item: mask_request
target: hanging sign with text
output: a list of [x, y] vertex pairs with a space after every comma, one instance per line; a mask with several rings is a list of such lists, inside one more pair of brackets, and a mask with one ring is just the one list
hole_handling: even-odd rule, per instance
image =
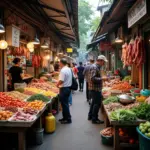
[[128, 28], [129, 28], [139, 21], [139, 20], [147, 14], [147, 4], [146, 0], [138, 0], [128, 12]]

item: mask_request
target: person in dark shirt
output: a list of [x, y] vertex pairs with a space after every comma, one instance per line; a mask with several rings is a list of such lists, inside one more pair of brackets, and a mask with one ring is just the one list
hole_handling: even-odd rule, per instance
[[79, 91], [83, 92], [84, 84], [84, 77], [83, 73], [84, 69], [82, 62], [80, 62], [79, 65], [80, 66], [76, 69], [78, 69], [78, 74], [77, 72], [79, 84]]
[[22, 72], [23, 74], [22, 69], [20, 66], [20, 58], [16, 58], [13, 60], [14, 66], [12, 66], [9, 70], [9, 79], [12, 86], [12, 90], [14, 90], [14, 84], [17, 83], [22, 83], [23, 82], [22, 78], [23, 78]]

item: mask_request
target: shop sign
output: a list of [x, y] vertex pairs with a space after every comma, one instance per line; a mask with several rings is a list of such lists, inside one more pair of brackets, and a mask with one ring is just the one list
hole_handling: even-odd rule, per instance
[[73, 51], [73, 49], [71, 48], [67, 48], [67, 53], [72, 53]]
[[106, 42], [102, 41], [101, 43], [100, 41], [100, 50], [102, 51], [109, 50], [113, 50], [113, 47], [111, 43], [110, 42]]
[[146, 0], [138, 0], [129, 11], [128, 14], [128, 28], [129, 28], [135, 24], [137, 22], [143, 17], [147, 14], [147, 5]]
[[19, 47], [20, 39], [20, 29], [17, 27], [13, 25], [14, 26], [9, 26], [5, 29], [7, 30], [6, 33], [6, 41], [7, 41], [9, 46]]

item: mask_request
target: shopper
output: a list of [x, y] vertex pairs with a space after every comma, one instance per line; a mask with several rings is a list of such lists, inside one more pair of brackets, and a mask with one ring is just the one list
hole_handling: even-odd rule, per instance
[[67, 60], [63, 58], [63, 59], [60, 60], [60, 66], [61, 70], [60, 71], [59, 80], [57, 84], [57, 88], [58, 87], [60, 88], [59, 97], [62, 107], [62, 112], [63, 118], [59, 120], [62, 124], [67, 124], [72, 123], [69, 107], [69, 97], [71, 92], [70, 88], [72, 84], [72, 74], [71, 69], [67, 67]]
[[13, 91], [14, 89], [14, 84], [17, 83], [22, 83], [23, 82], [22, 78], [23, 80], [23, 73], [22, 75], [23, 72], [21, 67], [20, 66], [20, 60], [21, 62], [20, 58], [14, 58], [13, 62], [14, 64], [9, 70], [9, 80], [11, 84], [12, 88]]
[[49, 69], [49, 73], [53, 73], [55, 71], [54, 68], [54, 62], [52, 60], [50, 63]]
[[76, 69], [78, 69], [78, 74], [77, 72], [79, 84], [79, 91], [83, 92], [84, 84], [84, 77], [83, 73], [84, 69], [82, 62], [80, 62], [79, 65], [80, 66]]
[[77, 80], [77, 76], [78, 70], [75, 63], [72, 63], [73, 67], [72, 69], [75, 77]]
[[86, 66], [83, 72], [84, 78], [85, 76], [86, 84], [86, 96], [87, 100], [89, 103], [90, 105], [91, 98], [90, 94], [90, 90], [88, 88], [88, 83], [90, 79], [89, 76], [90, 78], [89, 74], [90, 72], [90, 68], [93, 63], [94, 65], [94, 59], [90, 59], [90, 63]]
[[[69, 101], [69, 105], [72, 105], [72, 91], [70, 92]], [[67, 65], [71, 70], [72, 71], [72, 69], [70, 63], [67, 64]], [[74, 72], [72, 72], [72, 73], [73, 73]]]
[[90, 107], [90, 110], [88, 116], [88, 120], [92, 120], [92, 123], [96, 124], [100, 124], [105, 122], [103, 121], [98, 119], [98, 115], [100, 107], [101, 107], [102, 97], [102, 92], [101, 94], [102, 88], [102, 80], [106, 80], [108, 78], [102, 78], [101, 75], [100, 71], [101, 67], [105, 65], [105, 62], [107, 62], [107, 60], [105, 56], [104, 55], [100, 55], [100, 57], [99, 55], [97, 60], [95, 65], [94, 63], [90, 68], [90, 79], [88, 83], [89, 87], [88, 85], [90, 92], [91, 90], [92, 103]]

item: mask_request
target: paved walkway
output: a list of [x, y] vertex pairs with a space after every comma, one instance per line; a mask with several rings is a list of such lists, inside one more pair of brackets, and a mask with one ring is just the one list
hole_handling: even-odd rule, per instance
[[[73, 123], [68, 125], [61, 125], [58, 121], [57, 124], [57, 129], [55, 133], [50, 135], [49, 134], [44, 136], [44, 143], [41, 145], [34, 148], [28, 148], [28, 150], [111, 150], [114, 148], [102, 145], [100, 141], [100, 135], [99, 133], [102, 128], [103, 130], [104, 125], [94, 125], [89, 121], [87, 120], [87, 116], [89, 108], [89, 106], [85, 98], [85, 92], [81, 93], [80, 92], [76, 92], [73, 96], [73, 106], [71, 106], [71, 110], [72, 118]], [[58, 118], [56, 119], [61, 118], [61, 112], [57, 117]]]

